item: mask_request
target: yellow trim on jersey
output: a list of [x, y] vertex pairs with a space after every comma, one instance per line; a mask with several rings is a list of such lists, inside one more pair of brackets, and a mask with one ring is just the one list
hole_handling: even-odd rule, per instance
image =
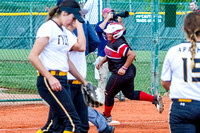
[[179, 102], [192, 102], [192, 99], [178, 99]]
[[72, 132], [76, 131], [75, 130], [75, 126], [72, 120], [72, 119], [62, 104], [54, 94], [47, 83], [47, 80], [44, 76], [44, 80], [45, 84], [48, 89], [48, 90], [55, 99], [57, 103], [58, 103], [63, 110], [64, 112], [67, 116], [71, 124], [72, 128]]

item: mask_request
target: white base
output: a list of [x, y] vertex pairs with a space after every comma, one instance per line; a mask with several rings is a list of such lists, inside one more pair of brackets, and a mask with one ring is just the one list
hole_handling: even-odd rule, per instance
[[[114, 126], [112, 125], [120, 125], [120, 122], [118, 121], [112, 121], [107, 124]], [[90, 121], [89, 124], [90, 126], [94, 126]]]

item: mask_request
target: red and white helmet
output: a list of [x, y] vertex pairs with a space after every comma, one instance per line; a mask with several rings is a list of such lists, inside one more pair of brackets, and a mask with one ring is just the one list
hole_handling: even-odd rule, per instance
[[123, 34], [123, 29], [122, 25], [118, 24], [120, 23], [113, 22], [113, 23], [108, 24], [107, 28], [103, 31], [106, 33], [112, 33], [113, 34], [113, 38], [116, 39], [120, 38]]

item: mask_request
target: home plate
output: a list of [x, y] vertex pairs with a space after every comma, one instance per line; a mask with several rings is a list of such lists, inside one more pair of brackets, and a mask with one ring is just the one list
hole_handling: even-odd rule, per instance
[[[118, 121], [112, 121], [107, 124], [111, 125], [120, 125], [120, 122]], [[90, 126], [94, 126], [94, 123], [93, 125], [90, 121], [89, 124]]]
[[118, 121], [112, 121], [107, 124], [111, 125], [120, 125], [120, 122]]

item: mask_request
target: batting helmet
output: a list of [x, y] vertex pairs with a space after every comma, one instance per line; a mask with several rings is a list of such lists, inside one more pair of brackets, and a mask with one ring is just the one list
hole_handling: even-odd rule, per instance
[[123, 29], [122, 25], [118, 24], [120, 23], [113, 22], [113, 23], [108, 24], [107, 28], [103, 31], [106, 33], [112, 33], [113, 34], [113, 38], [116, 39], [120, 38], [123, 34]]

